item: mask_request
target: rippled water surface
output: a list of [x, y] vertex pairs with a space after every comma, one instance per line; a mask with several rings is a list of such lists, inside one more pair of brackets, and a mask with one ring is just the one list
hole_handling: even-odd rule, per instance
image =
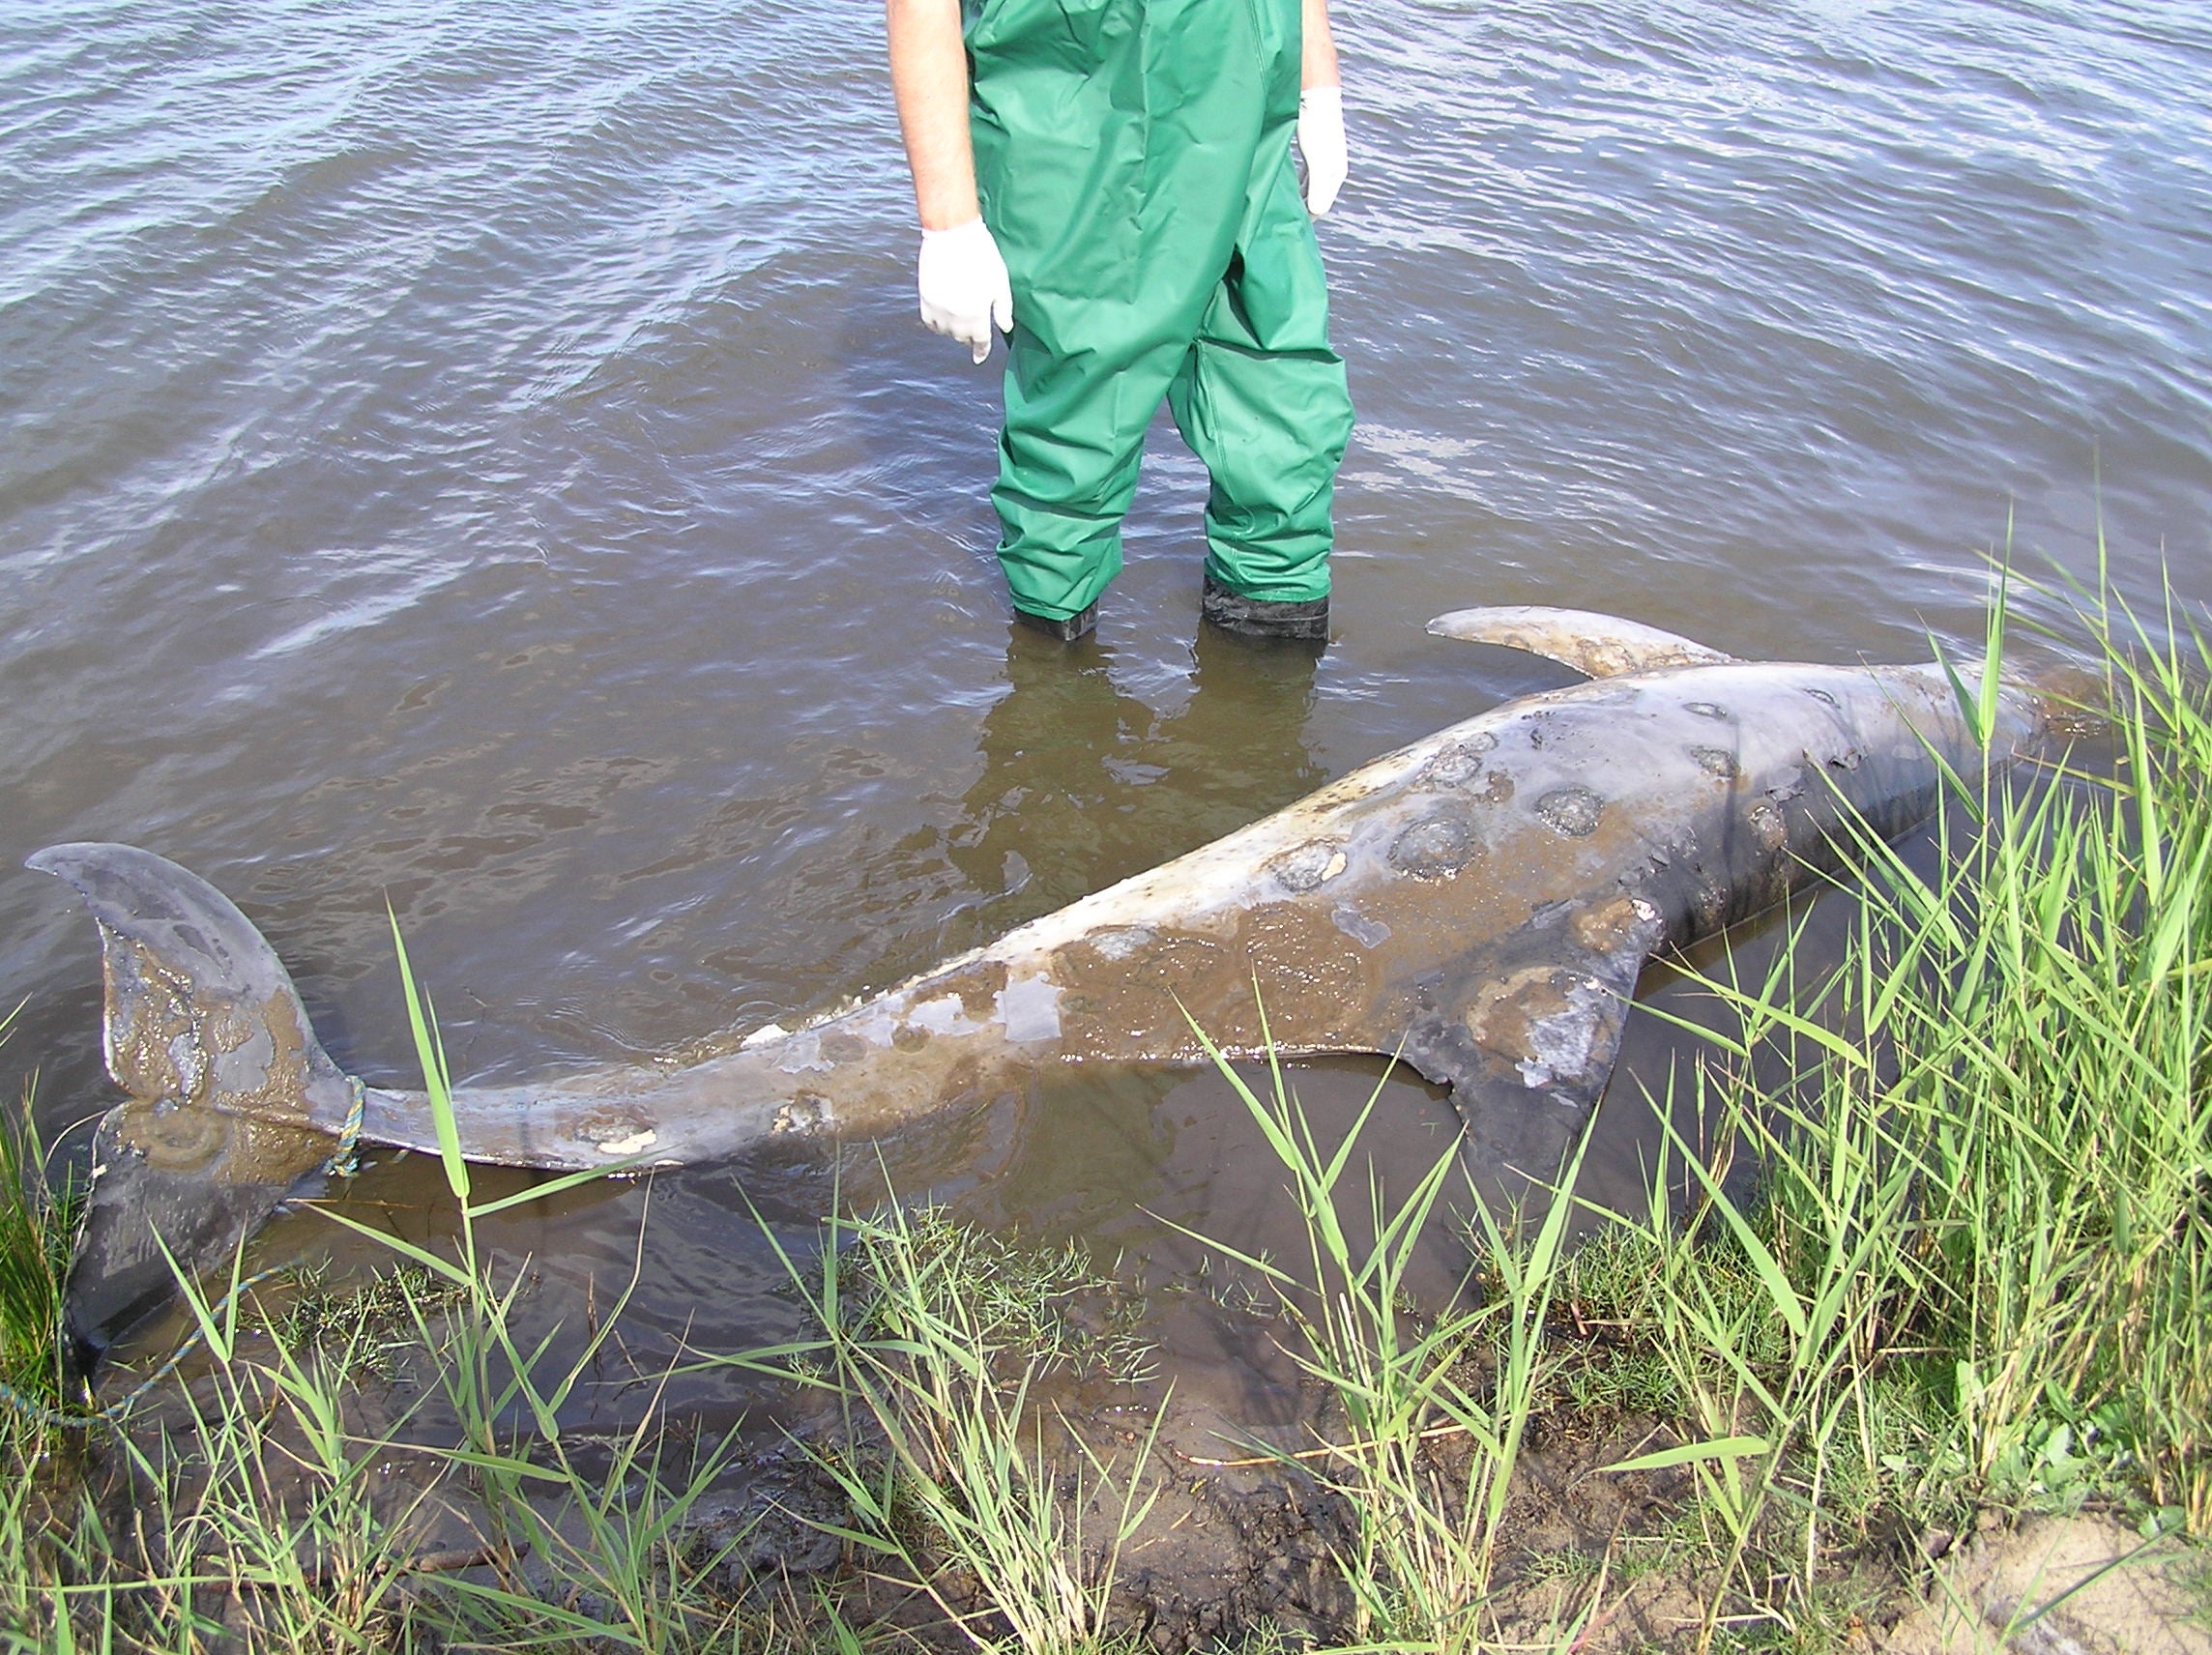
[[[1619, 611], [1750, 655], [1897, 658], [1975, 631], [1987, 550], [2093, 571], [2100, 514], [2122, 593], [2212, 595], [2212, 17], [2195, 4], [1437, 4], [1378, 0], [1339, 7], [1354, 165], [1323, 239], [1360, 425], [1342, 477], [1336, 636], [1319, 664], [1197, 635], [1202, 474], [1162, 424], [1097, 642], [1067, 653], [1009, 634], [988, 504], [997, 378], [913, 320], [911, 217], [872, 7], [840, 4], [0, 4], [0, 870], [48, 841], [123, 838], [180, 858], [234, 894], [292, 964], [339, 1060], [384, 1079], [406, 1069], [386, 900], [440, 1002], [456, 1069], [484, 1076], [659, 1050], [855, 994], [1260, 815], [1353, 765], [1559, 673], [1423, 635], [1430, 614], [1478, 601], [1549, 602]], [[1012, 1220], [1130, 1237], [1135, 1208], [1260, 1227], [1266, 1192], [1218, 1086], [1128, 1082], [1075, 1089], [975, 1126], [942, 1163]], [[92, 929], [55, 883], [0, 871], [0, 999], [31, 998], [0, 1068], [43, 1066], [42, 1110], [57, 1126], [101, 1106]], [[760, 1248], [729, 1176], [699, 1174], [656, 1195], [648, 1319], [753, 1326]], [[517, 1229], [557, 1276], [626, 1257], [638, 1198], [623, 1195]], [[1409, 1156], [1444, 1128], [1437, 1096], [1407, 1085], [1391, 1112]], [[1313, 1074], [1317, 1097], [1355, 1096], [1372, 1071]], [[388, 1168], [376, 1188], [403, 1206], [425, 1187]]]

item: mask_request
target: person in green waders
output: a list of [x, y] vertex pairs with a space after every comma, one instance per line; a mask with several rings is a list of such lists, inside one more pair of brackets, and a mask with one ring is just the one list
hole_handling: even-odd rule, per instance
[[[1070, 642], [1094, 627], [1098, 598], [1121, 566], [1121, 526], [1136, 486], [1145, 429], [1164, 394], [1180, 432], [1210, 472], [1203, 615], [1225, 629], [1278, 637], [1326, 639], [1333, 483], [1353, 421], [1343, 363], [1327, 342], [1325, 285], [1312, 220], [1330, 207], [1347, 172], [1341, 92], [1325, 0], [888, 0], [891, 75], [922, 222], [918, 284], [922, 321], [987, 358], [995, 326], [1010, 337], [995, 505], [1004, 526], [999, 554], [1020, 618]], [[1294, 134], [1307, 168], [1302, 200], [1291, 154]]]

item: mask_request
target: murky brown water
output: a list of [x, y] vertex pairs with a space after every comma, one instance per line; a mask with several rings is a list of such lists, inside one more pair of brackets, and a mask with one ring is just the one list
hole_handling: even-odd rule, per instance
[[[909, 213], [872, 10], [845, 5], [31, 5], [0, 2], [0, 870], [52, 840], [117, 837], [176, 857], [234, 894], [291, 962], [338, 1059], [379, 1079], [408, 1064], [383, 905], [396, 908], [461, 1073], [498, 1077], [635, 1053], [823, 1006], [1252, 819], [1369, 757], [1561, 674], [1423, 636], [1430, 614], [1478, 601], [1544, 601], [1620, 611], [1751, 655], [1898, 657], [1975, 631], [1987, 547], [2093, 569], [2099, 504], [2120, 590], [2147, 601], [2164, 558], [2185, 596], [2212, 595], [2212, 22], [2187, 4], [1445, 5], [1395, 0], [1343, 7], [1353, 180], [1323, 235], [1360, 424], [1343, 478], [1336, 637], [1320, 662], [1196, 636], [1201, 473], [1162, 424], [1098, 642], [1063, 655], [1008, 632], [986, 500], [997, 381], [912, 320]], [[1057, 1091], [915, 1162], [1011, 1221], [1164, 1246], [1147, 1208], [1253, 1238], [1274, 1220], [1274, 1183], [1217, 1082], [1131, 1078]], [[0, 1070], [43, 1069], [42, 1113], [57, 1126], [100, 1107], [92, 928], [52, 881], [0, 872], [0, 999], [31, 998]], [[641, 1326], [730, 1344], [773, 1321], [767, 1257], [730, 1173], [714, 1169], [655, 1190]], [[578, 1199], [511, 1230], [556, 1285], [626, 1261], [643, 1196]], [[1448, 1130], [1448, 1105], [1409, 1084], [1388, 1100], [1388, 1155], [1409, 1163]], [[1317, 1108], [1350, 1108], [1376, 1071], [1348, 1063], [1300, 1079]], [[430, 1186], [406, 1169], [376, 1173], [364, 1195], [420, 1204]], [[768, 1177], [755, 1192], [800, 1219], [810, 1195]]]

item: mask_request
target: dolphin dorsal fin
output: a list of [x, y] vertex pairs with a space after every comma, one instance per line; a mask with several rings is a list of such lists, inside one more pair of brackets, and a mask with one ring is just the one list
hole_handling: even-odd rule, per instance
[[1511, 648], [1551, 659], [1595, 679], [1661, 669], [1724, 664], [1736, 659], [1719, 651], [1641, 623], [1594, 612], [1541, 606], [1496, 606], [1465, 609], [1438, 616], [1426, 627], [1432, 635]]

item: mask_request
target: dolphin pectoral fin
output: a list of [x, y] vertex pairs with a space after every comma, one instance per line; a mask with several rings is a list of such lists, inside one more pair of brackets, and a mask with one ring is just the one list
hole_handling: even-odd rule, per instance
[[1439, 616], [1428, 623], [1427, 631], [1433, 635], [1497, 645], [1542, 656], [1597, 679], [1653, 670], [1730, 663], [1734, 657], [1691, 640], [1636, 622], [1593, 612], [1540, 606], [1499, 606], [1465, 609]]
[[110, 1075], [131, 1097], [104, 1118], [96, 1145], [88, 1214], [67, 1285], [66, 1315], [80, 1356], [95, 1353], [173, 1292], [177, 1270], [193, 1276], [226, 1260], [281, 1201], [335, 1152], [354, 1100], [351, 1084], [321, 1048], [287, 971], [258, 930], [215, 887], [163, 857], [129, 846], [79, 842], [42, 849], [25, 865], [65, 879], [85, 896], [102, 942], [105, 1058]]
[[1465, 1129], [1466, 1157], [1479, 1179], [1515, 1193], [1528, 1182], [1548, 1183], [1605, 1090], [1616, 1060], [1638, 977], [1652, 949], [1667, 939], [1661, 912], [1641, 897], [1618, 896], [1598, 906], [1569, 905], [1565, 913], [1536, 921], [1434, 973], [1419, 986], [1424, 1007], [1408, 1032], [1402, 1056], [1430, 1081], [1449, 1085]]

